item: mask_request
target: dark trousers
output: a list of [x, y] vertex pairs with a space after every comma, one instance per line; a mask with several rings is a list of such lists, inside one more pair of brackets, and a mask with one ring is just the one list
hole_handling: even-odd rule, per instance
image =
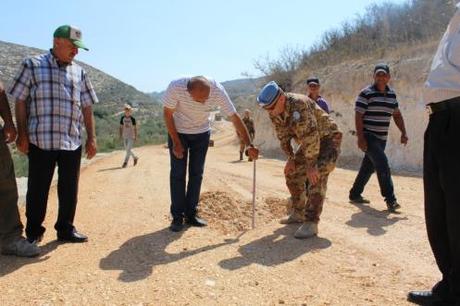
[[[204, 169], [205, 160], [209, 144], [210, 136], [210, 131], [198, 134], [179, 134], [180, 139], [185, 151], [183, 159], [177, 159], [173, 153], [173, 146], [171, 137], [168, 137], [168, 142], [170, 154], [170, 161], [171, 165], [170, 176], [171, 212], [173, 218], [180, 219], [184, 217], [191, 217], [196, 215], [197, 207], [199, 200], [200, 193]], [[188, 162], [188, 183], [186, 189], [187, 160]]]
[[424, 140], [424, 186], [426, 223], [429, 241], [438, 266], [443, 276], [442, 282], [438, 283], [433, 292], [444, 296], [448, 294], [460, 304], [460, 102], [449, 104], [449, 109], [433, 113], [430, 117]]
[[76, 209], [81, 157], [81, 147], [74, 151], [56, 150], [51, 151], [43, 150], [30, 143], [28, 156], [29, 162], [29, 166], [28, 189], [26, 197], [26, 215], [27, 219], [26, 232], [27, 237], [31, 239], [39, 238], [46, 230], [42, 225], [45, 218], [48, 198], [50, 186], [56, 166], [58, 167], [58, 217], [54, 228], [60, 233], [66, 234], [75, 230], [73, 225]]
[[2, 129], [0, 129], [0, 244], [5, 245], [12, 242], [17, 239], [22, 235], [23, 226], [20, 220], [18, 208], [18, 195], [16, 182], [13, 163], [9, 149], [5, 142]]
[[364, 136], [367, 142], [368, 147], [357, 176], [350, 192], [350, 198], [355, 198], [360, 196], [374, 171], [377, 172], [378, 183], [379, 183], [381, 194], [385, 199], [386, 202], [392, 202], [396, 200], [394, 193], [394, 189], [387, 157], [384, 151], [385, 150], [386, 142], [369, 133], [364, 133]]

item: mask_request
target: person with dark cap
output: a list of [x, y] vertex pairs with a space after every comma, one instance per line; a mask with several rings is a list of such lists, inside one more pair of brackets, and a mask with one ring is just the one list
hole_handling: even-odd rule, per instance
[[426, 80], [423, 96], [429, 112], [429, 120], [424, 139], [424, 171], [423, 175], [424, 187], [426, 228], [429, 242], [442, 278], [430, 291], [413, 291], [409, 293], [408, 300], [421, 305], [460, 305], [460, 190], [459, 186], [460, 176], [460, 161], [459, 157], [460, 147], [460, 51], [460, 4], [456, 4], [457, 10], [450, 22], [433, 59], [431, 69]]
[[374, 83], [362, 90], [357, 98], [355, 105], [355, 119], [356, 131], [358, 139], [358, 146], [365, 154], [357, 176], [349, 193], [349, 199], [351, 203], [358, 204], [366, 204], [371, 202], [363, 197], [362, 193], [373, 172], [376, 171], [381, 193], [384, 198], [389, 212], [394, 212], [401, 207], [395, 196], [391, 173], [387, 157], [384, 152], [391, 118], [393, 118], [397, 126], [401, 132], [400, 142], [406, 146], [408, 139], [402, 114], [401, 113], [395, 91], [388, 86], [390, 79], [390, 67], [386, 64], [377, 64], [374, 69]]
[[0, 81], [0, 116], [4, 122], [3, 127], [0, 127], [0, 240], [1, 254], [6, 255], [13, 255], [21, 257], [32, 257], [40, 255], [40, 249], [36, 245], [31, 243], [22, 236], [23, 228], [18, 208], [18, 193], [13, 162], [7, 143], [15, 141], [17, 133], [12, 117], [6, 94], [2, 83]]
[[[288, 215], [279, 222], [283, 224], [303, 223], [294, 234], [297, 239], [309, 238], [318, 234], [318, 225], [326, 193], [328, 176], [333, 171], [340, 152], [340, 146], [342, 135], [337, 125], [328, 114], [321, 109], [315, 102], [306, 96], [292, 93], [286, 93], [273, 81], [265, 85], [257, 97], [258, 105], [267, 111], [280, 143], [282, 149], [287, 156], [287, 160], [284, 170], [286, 181], [291, 197], [288, 207]], [[294, 151], [291, 140], [295, 140], [299, 147]], [[306, 191], [305, 182], [308, 178], [308, 188]]]
[[42, 224], [45, 218], [49, 190], [56, 166], [58, 167], [58, 181], [57, 185], [59, 204], [57, 221], [54, 226], [59, 240], [65, 242], [87, 242], [87, 237], [77, 231], [73, 224], [76, 211], [82, 146], [82, 127], [84, 123], [87, 136], [85, 148], [88, 160], [92, 158], [97, 152], [92, 104], [98, 101], [92, 85], [84, 69], [73, 60], [78, 53], [79, 48], [88, 50], [82, 41], [82, 32], [77, 28], [66, 24], [57, 28], [54, 33], [53, 48], [47, 53], [25, 59], [9, 89], [9, 94], [16, 99], [16, 117], [18, 130], [17, 147], [20, 152], [27, 154], [29, 162], [28, 175], [28, 188], [26, 198], [26, 234], [29, 241], [36, 244], [42, 240], [45, 230]]
[[320, 94], [320, 89], [321, 87], [319, 78], [315, 77], [311, 77], [307, 79], [307, 83], [308, 97], [316, 102], [320, 108], [324, 110], [325, 112], [329, 114], [330, 112], [330, 108], [329, 104]]

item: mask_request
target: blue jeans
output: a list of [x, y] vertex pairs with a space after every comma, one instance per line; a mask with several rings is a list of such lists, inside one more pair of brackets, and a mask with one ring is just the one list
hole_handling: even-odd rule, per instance
[[396, 201], [392, 179], [387, 157], [386, 158], [385, 151], [386, 141], [378, 138], [372, 134], [368, 133], [364, 133], [364, 136], [367, 142], [368, 147], [363, 160], [358, 174], [351, 190], [350, 191], [350, 198], [355, 198], [360, 197], [366, 185], [374, 171], [376, 171], [381, 193], [387, 203], [390, 202]]
[[[171, 213], [174, 219], [181, 219], [184, 217], [192, 217], [196, 215], [199, 199], [204, 169], [205, 160], [209, 144], [210, 136], [210, 131], [198, 134], [178, 134], [184, 149], [184, 155], [182, 159], [176, 158], [173, 153], [173, 145], [171, 137], [168, 135], [168, 143], [170, 155], [171, 170], [170, 171], [170, 185], [171, 207]], [[188, 183], [186, 189], [187, 160], [188, 160]]]

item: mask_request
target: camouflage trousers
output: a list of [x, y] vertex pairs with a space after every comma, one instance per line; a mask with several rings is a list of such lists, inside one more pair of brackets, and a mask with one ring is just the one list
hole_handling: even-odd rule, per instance
[[331, 138], [326, 138], [321, 140], [320, 151], [317, 163], [317, 167], [319, 171], [319, 179], [316, 185], [309, 184], [306, 173], [307, 172], [306, 161], [304, 154], [296, 154], [295, 159], [295, 171], [285, 175], [287, 186], [291, 195], [288, 205], [288, 213], [294, 213], [299, 216], [305, 216], [305, 221], [315, 222], [319, 222], [327, 189], [327, 183], [329, 174], [335, 169], [335, 165], [340, 152], [340, 147], [336, 147]]
[[8, 146], [6, 144], [3, 138], [3, 132], [0, 128], [0, 244], [7, 244], [21, 236], [23, 228], [18, 209], [18, 194], [13, 163]]

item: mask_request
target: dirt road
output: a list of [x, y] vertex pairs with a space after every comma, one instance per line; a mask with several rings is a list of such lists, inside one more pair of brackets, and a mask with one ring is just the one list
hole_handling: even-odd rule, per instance
[[87, 244], [58, 244], [53, 227], [56, 215], [56, 190], [51, 192], [46, 223], [47, 230], [42, 246], [43, 256], [35, 259], [22, 259], [0, 256], [0, 305], [278, 305], [406, 305], [407, 290], [429, 288], [439, 277], [427, 240], [424, 226], [422, 182], [420, 178], [394, 177], [396, 193], [403, 207], [401, 215], [387, 214], [374, 177], [364, 193], [373, 202], [369, 205], [357, 206], [348, 203], [347, 194], [356, 173], [349, 170], [337, 169], [330, 177], [328, 194], [321, 220], [319, 237], [307, 240], [299, 240], [292, 238], [297, 226], [282, 226], [276, 221], [284, 209], [282, 205], [288, 195], [282, 173], [283, 161], [262, 158], [258, 161], [257, 228], [249, 231], [252, 172], [252, 163], [236, 161], [238, 152], [232, 133], [225, 132], [216, 137], [216, 146], [209, 151], [203, 186], [202, 214], [207, 216], [211, 226], [203, 229], [191, 228], [181, 233], [169, 232], [169, 163], [167, 150], [161, 146], [152, 146], [135, 149], [141, 158], [138, 166], [120, 169], [123, 153], [115, 153], [94, 162], [82, 171], [76, 227], [91, 238]]

